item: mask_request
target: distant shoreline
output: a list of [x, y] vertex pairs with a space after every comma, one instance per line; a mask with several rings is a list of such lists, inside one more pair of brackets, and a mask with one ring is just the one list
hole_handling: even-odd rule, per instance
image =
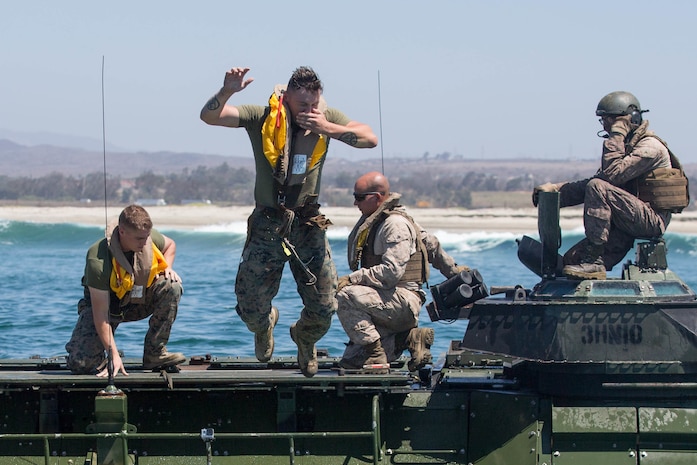
[[[498, 208], [478, 209], [446, 208], [409, 208], [410, 215], [425, 228], [430, 231], [465, 232], [481, 231], [488, 232], [537, 233], [537, 212], [535, 208], [517, 209]], [[246, 206], [190, 205], [186, 206], [160, 206], [146, 207], [151, 216], [156, 227], [160, 229], [178, 229], [191, 230], [207, 226], [245, 222], [254, 207]], [[105, 225], [104, 206], [45, 206], [5, 205], [0, 207], [0, 220], [55, 224], [60, 223], [71, 223], [98, 226]], [[321, 211], [331, 220], [336, 227], [352, 227], [360, 215], [356, 207], [322, 207]], [[667, 232], [697, 234], [697, 211], [674, 215]], [[568, 208], [561, 211], [561, 230], [579, 229], [583, 227], [582, 210], [578, 208]], [[107, 211], [109, 221], [114, 221], [120, 212], [122, 207], [109, 207]]]
[[[517, 210], [513, 209], [491, 209], [471, 210], [456, 208], [410, 208], [409, 213], [427, 230], [440, 230], [452, 232], [464, 231], [521, 232], [537, 232], [536, 209]], [[190, 205], [184, 206], [145, 206], [151, 216], [155, 227], [161, 229], [179, 229], [190, 230], [208, 226], [245, 222], [254, 207], [245, 206]], [[38, 223], [71, 223], [98, 226], [105, 225], [104, 206], [6, 206], [0, 206], [0, 220], [20, 221]], [[361, 215], [356, 207], [322, 207], [321, 212], [330, 219], [335, 227], [352, 227]], [[574, 214], [562, 221], [571, 228], [581, 226], [579, 214]], [[114, 221], [123, 207], [108, 207], [109, 222]]]

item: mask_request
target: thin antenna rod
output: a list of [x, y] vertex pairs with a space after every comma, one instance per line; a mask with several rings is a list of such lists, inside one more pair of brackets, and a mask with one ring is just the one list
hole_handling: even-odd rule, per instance
[[107, 201], [107, 178], [106, 155], [106, 148], [105, 125], [105, 108], [104, 85], [104, 72], [105, 60], [103, 55], [102, 59], [101, 82], [102, 111], [102, 127], [103, 149], [103, 164], [104, 186], [104, 200], [105, 222], [105, 237], [108, 233], [108, 224]]
[[[107, 178], [106, 155], [105, 119], [104, 77], [104, 66], [105, 60], [103, 55], [102, 59], [101, 80], [102, 114], [102, 127], [103, 149], [103, 163], [104, 185], [104, 199], [105, 221], [105, 237], [108, 237], [108, 224], [107, 201]], [[112, 391], [116, 390], [114, 383], [114, 367], [111, 341], [109, 341], [109, 347], [107, 350], [107, 362], [108, 380], [107, 391]], [[111, 329], [110, 318], [110, 312], [109, 308], [110, 302], [110, 298], [106, 309], [107, 315], [107, 320], [111, 337], [113, 337], [113, 330]]]
[[380, 138], [381, 159], [382, 173], [385, 174], [384, 161], [384, 149], [383, 151], [384, 143], [382, 127], [382, 123], [381, 100], [381, 91], [380, 76], [380, 72], [378, 69], [378, 80], [379, 114]]

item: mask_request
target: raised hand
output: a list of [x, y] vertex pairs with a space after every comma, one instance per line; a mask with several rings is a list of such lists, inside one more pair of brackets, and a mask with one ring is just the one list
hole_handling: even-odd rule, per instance
[[224, 80], [223, 88], [226, 92], [233, 93], [238, 92], [246, 88], [255, 79], [251, 78], [245, 79], [246, 75], [250, 69], [245, 67], [236, 67], [238, 68], [233, 68], [226, 72]]

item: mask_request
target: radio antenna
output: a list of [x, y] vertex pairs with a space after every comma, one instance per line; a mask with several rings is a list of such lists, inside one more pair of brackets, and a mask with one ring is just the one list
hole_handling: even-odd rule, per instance
[[382, 123], [381, 100], [381, 92], [380, 73], [379, 69], [377, 74], [378, 82], [378, 92], [379, 114], [380, 140], [381, 160], [382, 172], [385, 176], [384, 157], [384, 142], [382, 128]]
[[102, 59], [101, 78], [101, 88], [102, 110], [102, 128], [103, 150], [103, 165], [104, 187], [104, 201], [105, 223], [105, 238], [108, 234], [108, 224], [107, 201], [107, 178], [106, 155], [105, 119], [104, 75], [105, 60], [103, 55]]
[[[103, 150], [103, 165], [104, 187], [104, 201], [105, 223], [105, 237], [108, 237], [109, 232], [107, 202], [107, 178], [106, 155], [105, 117], [104, 74], [105, 59], [102, 55], [101, 82], [102, 114], [102, 128]], [[114, 384], [114, 369], [112, 349], [111, 350], [112, 344], [110, 339], [107, 355], [108, 384], [106, 390], [108, 392], [118, 391]], [[109, 328], [110, 338], [113, 338], [113, 330], [111, 329], [110, 318], [110, 311], [109, 307], [110, 303], [110, 298], [106, 311], [107, 313], [106, 318]]]

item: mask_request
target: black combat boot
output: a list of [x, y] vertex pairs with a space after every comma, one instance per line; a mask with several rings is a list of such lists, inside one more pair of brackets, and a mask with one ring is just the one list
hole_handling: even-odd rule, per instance
[[606, 269], [603, 260], [602, 255], [604, 251], [604, 244], [595, 244], [589, 243], [579, 264], [575, 265], [568, 265], [564, 266], [562, 273], [566, 276], [573, 279], [590, 279], [601, 280], [606, 279]]

